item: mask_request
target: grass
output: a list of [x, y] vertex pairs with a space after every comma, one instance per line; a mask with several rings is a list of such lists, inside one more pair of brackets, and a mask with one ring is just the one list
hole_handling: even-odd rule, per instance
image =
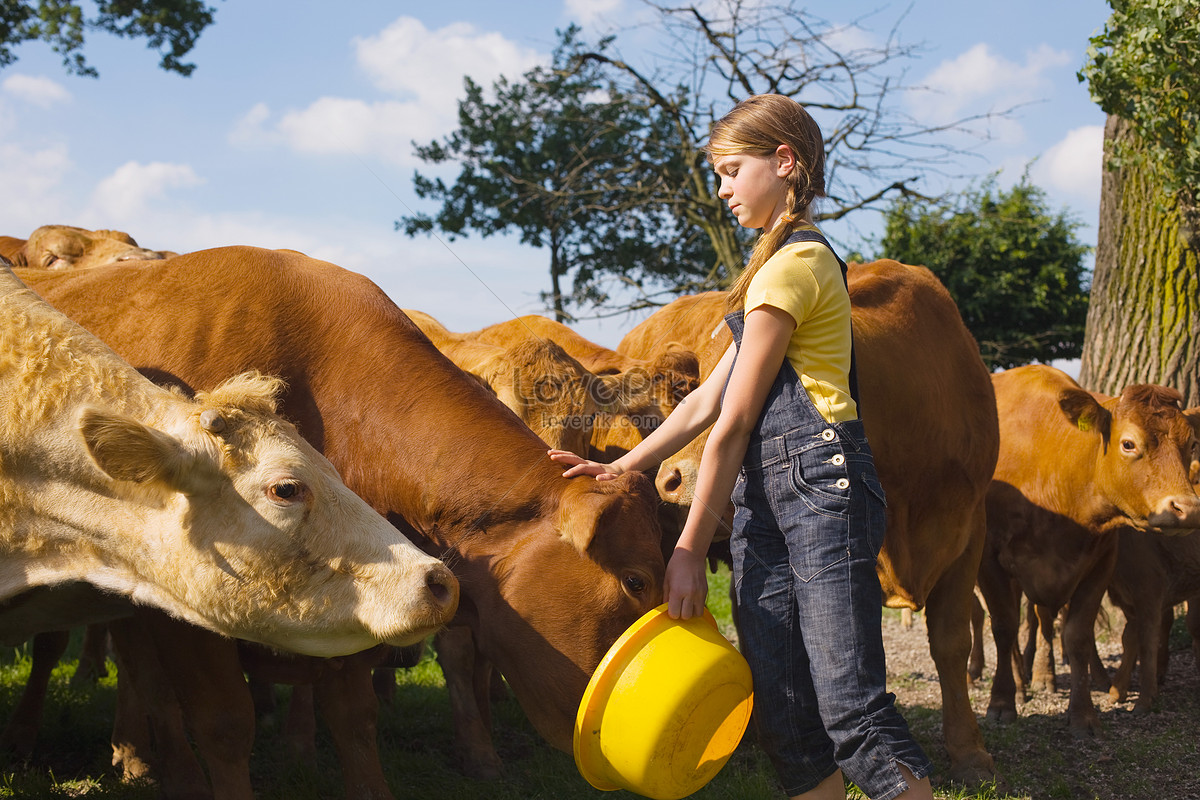
[[[1095, 741], [1073, 742], [1058, 715], [1025, 715], [1007, 727], [981, 721], [987, 746], [1002, 767], [1007, 786], [959, 787], [938, 784], [934, 795], [941, 800], [1055, 800], [1153, 800], [1200, 796], [1194, 776], [1200, 773], [1194, 706], [1192, 716], [1164, 713], [1143, 718], [1131, 733], [1128, 712], [1104, 711], [1106, 729], [1122, 733]], [[448, 699], [437, 663], [429, 655], [417, 668], [398, 671], [395, 703], [380, 709], [379, 742], [387, 778], [397, 800], [474, 800], [485, 796], [491, 800], [623, 800], [637, 796], [624, 792], [602, 792], [589, 786], [579, 775], [570, 755], [549, 748], [538, 736], [511, 697], [494, 708], [495, 743], [507, 769], [503, 780], [486, 782], [465, 778], [455, 769]], [[74, 670], [78, 645], [75, 641], [53, 678], [37, 752], [29, 765], [3, 764], [0, 770], [0, 798], [113, 798], [147, 800], [157, 797], [155, 786], [125, 786], [111, 766], [108, 742], [115, 700], [115, 668], [94, 688], [72, 689], [68, 682]], [[264, 800], [312, 800], [343, 797], [339, 763], [323, 731], [319, 732], [317, 760], [298, 764], [289, 754], [272, 722], [260, 723], [251, 769], [258, 797]], [[780, 796], [768, 761], [751, 743], [743, 742], [720, 774], [694, 796], [698, 800], [778, 800]], [[940, 708], [903, 704], [905, 683], [922, 681], [921, 673], [900, 673], [892, 683], [911, 728], [933, 757], [939, 774], [945, 774], [949, 764], [941, 744]], [[7, 718], [18, 698], [30, 665], [27, 646], [0, 653], [0, 716]], [[728, 573], [713, 576], [709, 606], [723, 626], [729, 626]], [[986, 683], [973, 696], [977, 713], [986, 705]], [[1172, 645], [1191, 647], [1185, 634], [1173, 633]], [[280, 687], [277, 698], [286, 706], [288, 690]], [[864, 797], [852, 788], [850, 798]]]

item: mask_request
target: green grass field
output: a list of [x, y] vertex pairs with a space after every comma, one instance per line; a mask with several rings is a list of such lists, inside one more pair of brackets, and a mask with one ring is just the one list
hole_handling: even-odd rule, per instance
[[[445, 800], [566, 800], [635, 798], [627, 792], [603, 792], [590, 787], [577, 771], [570, 755], [549, 748], [533, 730], [512, 698], [500, 702], [494, 708], [495, 743], [507, 769], [503, 780], [486, 782], [464, 778], [454, 767], [449, 705], [439, 667], [429, 654], [417, 668], [399, 671], [395, 703], [380, 708], [379, 741], [387, 777], [396, 799]], [[1006, 728], [983, 725], [988, 747], [1002, 766], [1010, 788], [1004, 792], [988, 786], [971, 789], [937, 785], [936, 796], [942, 800], [975, 797], [987, 800], [1061, 798], [1159, 800], [1189, 797], [1200, 769], [1194, 707], [1192, 716], [1162, 715], [1134, 736], [1122, 735], [1091, 743], [1072, 743], [1060, 719], [1030, 717]], [[157, 797], [156, 787], [123, 785], [112, 767], [109, 740], [115, 697], [115, 666], [98, 687], [78, 691], [67, 684], [75, 666], [72, 649], [55, 674], [37, 752], [29, 765], [4, 764], [0, 776], [0, 797], [31, 798], [76, 797], [148, 800]], [[284, 747], [272, 721], [260, 722], [252, 764], [252, 779], [259, 797], [265, 800], [314, 800], [343, 797], [340, 770], [330, 742], [319, 732], [317, 761], [296, 764]], [[698, 800], [776, 800], [780, 797], [769, 765], [752, 743], [744, 742], [720, 774], [694, 796]], [[8, 650], [0, 658], [0, 715], [8, 718], [29, 670], [27, 646]], [[901, 706], [913, 729], [943, 774], [948, 765], [940, 744], [941, 721], [939, 708]], [[722, 625], [729, 626], [728, 574], [713, 575], [709, 607]], [[288, 688], [276, 689], [282, 707], [286, 707]], [[1186, 634], [1176, 638], [1181, 648], [1188, 646]], [[1109, 729], [1124, 723], [1108, 720]]]

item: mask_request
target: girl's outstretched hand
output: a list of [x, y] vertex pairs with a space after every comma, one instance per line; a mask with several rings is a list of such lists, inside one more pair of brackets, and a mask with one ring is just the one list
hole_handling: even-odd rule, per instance
[[569, 478], [584, 475], [594, 476], [597, 480], [613, 480], [623, 472], [613, 465], [589, 460], [569, 451], [551, 449], [547, 452], [552, 460], [570, 466], [562, 475]]

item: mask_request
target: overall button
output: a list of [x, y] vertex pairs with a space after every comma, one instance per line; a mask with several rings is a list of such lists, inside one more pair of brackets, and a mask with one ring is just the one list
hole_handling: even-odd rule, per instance
[[850, 484], [849, 480], [846, 478], [841, 478], [836, 481], [837, 488], [842, 489], [847, 489]]
[[833, 440], [836, 435], [833, 429], [826, 428], [821, 434], [822, 439], [828, 442]]
[[845, 457], [839, 453], [834, 455], [831, 459], [831, 463], [838, 466], [842, 465], [845, 461]]

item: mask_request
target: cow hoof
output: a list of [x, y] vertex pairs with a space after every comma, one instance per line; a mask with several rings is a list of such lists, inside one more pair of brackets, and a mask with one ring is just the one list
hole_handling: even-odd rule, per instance
[[496, 780], [503, 777], [503, 766], [498, 756], [493, 753], [485, 756], [476, 755], [460, 757], [460, 771], [467, 777], [478, 780]]
[[1089, 720], [1075, 721], [1070, 722], [1070, 731], [1074, 739], [1082, 741], [1097, 737], [1101, 734], [1101, 727], [1099, 721], [1095, 719], [1087, 719]]
[[1000, 796], [1002, 780], [996, 773], [994, 761], [988, 753], [981, 751], [951, 765], [948, 775], [948, 779], [951, 783], [972, 788], [987, 784], [996, 783], [997, 795]]
[[1145, 715], [1151, 712], [1153, 705], [1153, 701], [1148, 699], [1139, 698], [1137, 702], [1134, 705], [1132, 711], [1136, 715]]
[[1016, 721], [1018, 717], [1015, 708], [1005, 707], [990, 707], [987, 712], [986, 719], [994, 721], [1003, 724], [1011, 723]]

